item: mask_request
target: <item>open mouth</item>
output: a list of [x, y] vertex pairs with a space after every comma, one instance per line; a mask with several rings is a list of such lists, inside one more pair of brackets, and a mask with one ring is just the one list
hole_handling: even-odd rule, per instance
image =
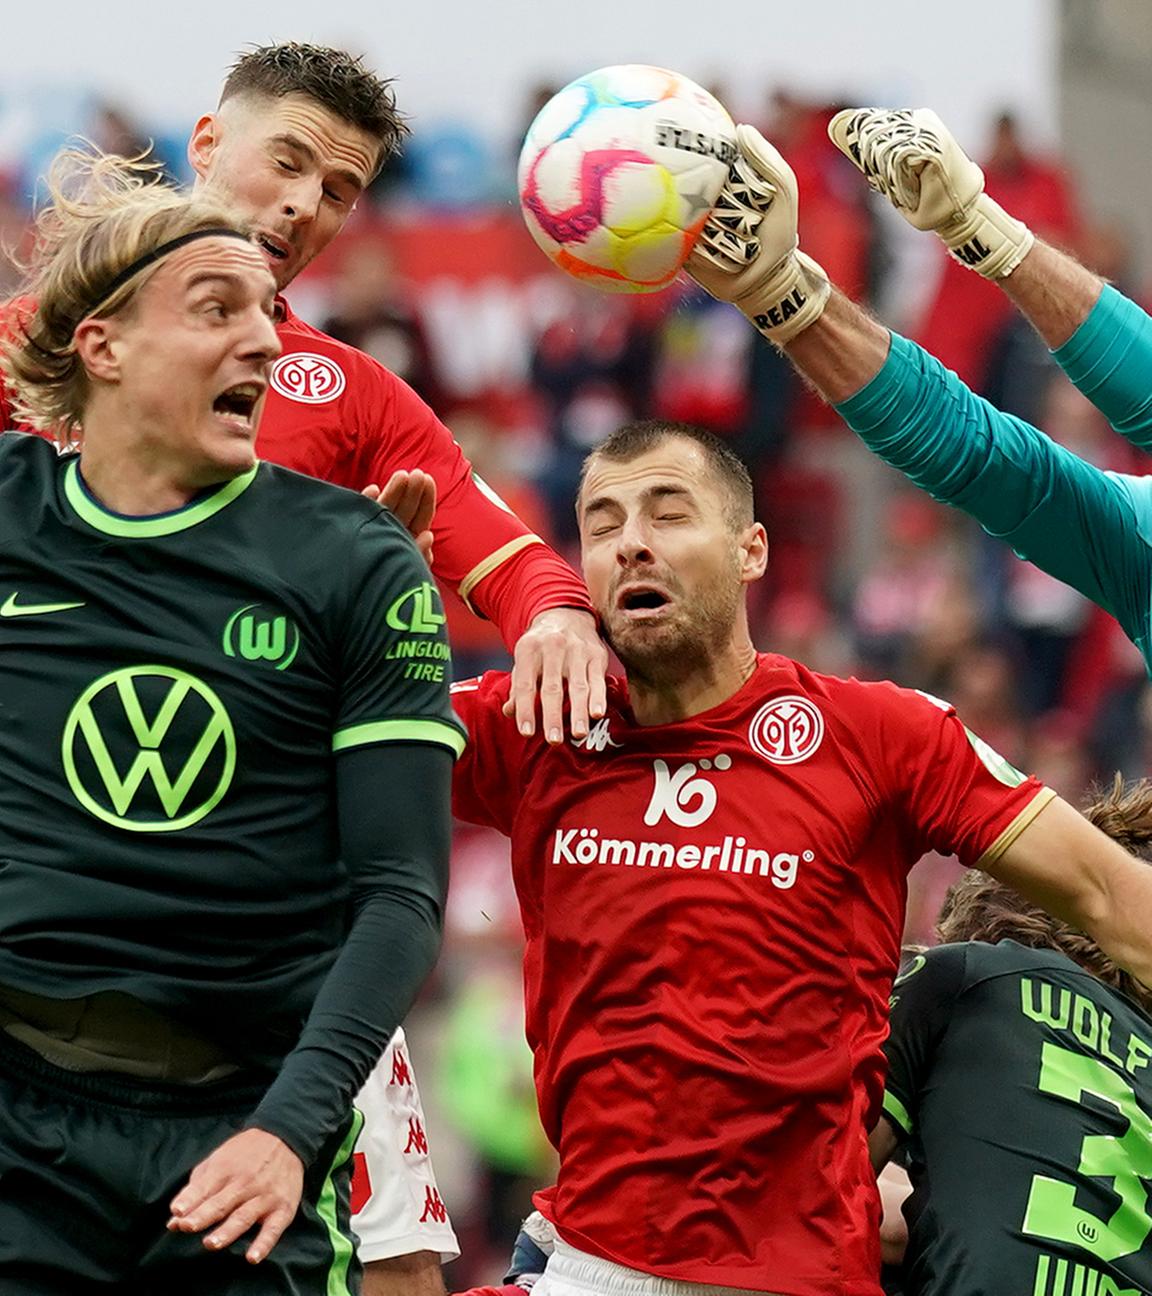
[[214, 412], [231, 420], [239, 422], [251, 428], [256, 408], [264, 391], [263, 385], [256, 382], [246, 382], [229, 387], [218, 396], [213, 403]]
[[288, 249], [286, 245], [278, 241], [274, 241], [269, 237], [261, 234], [258, 238], [259, 246], [276, 260], [281, 261], [286, 259], [288, 255]]
[[633, 586], [620, 592], [617, 598], [617, 607], [626, 613], [640, 616], [658, 611], [670, 605], [670, 599], [665, 593], [657, 588], [648, 586]]

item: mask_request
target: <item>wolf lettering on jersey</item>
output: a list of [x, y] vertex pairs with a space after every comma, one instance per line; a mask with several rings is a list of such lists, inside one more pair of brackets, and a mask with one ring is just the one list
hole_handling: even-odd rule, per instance
[[746, 685], [724, 704], [678, 725], [637, 726], [622, 681], [611, 681], [608, 713], [591, 737], [557, 747], [519, 736], [501, 713], [509, 678], [495, 674], [456, 689], [453, 700], [474, 741], [457, 768], [453, 799], [458, 816], [511, 834], [513, 873], [525, 926], [526, 1023], [544, 1126], [561, 1155], [556, 1195], [541, 1204], [570, 1244], [608, 1260], [672, 1279], [812, 1296], [833, 1289], [850, 1296], [876, 1296], [878, 1201], [863, 1139], [845, 1139], [845, 1128], [863, 1129], [879, 1112], [888, 991], [898, 960], [907, 870], [928, 849], [953, 850], [975, 863], [1042, 791], [1034, 781], [1010, 789], [986, 769], [954, 714], [895, 687], [822, 678], [785, 659], [764, 655]]
[[1006, 940], [940, 945], [921, 955], [902, 980], [885, 1049], [890, 1063], [885, 1109], [892, 1127], [905, 1135], [913, 1194], [905, 1211], [910, 1227], [906, 1264], [911, 1288], [931, 1295], [992, 1290], [1011, 1296], [1119, 1295], [1152, 1291], [1152, 1220], [1148, 1191], [1152, 1175], [1152, 1022], [1136, 1002], [1110, 988], [1054, 949], [1034, 949]]

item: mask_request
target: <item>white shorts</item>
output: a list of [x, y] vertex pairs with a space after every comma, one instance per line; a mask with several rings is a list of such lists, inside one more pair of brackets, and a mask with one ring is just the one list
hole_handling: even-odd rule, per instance
[[423, 1251], [438, 1252], [443, 1263], [459, 1257], [459, 1245], [436, 1184], [425, 1127], [424, 1115], [402, 1028], [397, 1030], [354, 1104], [364, 1115], [364, 1124], [355, 1150], [352, 1192], [352, 1227], [360, 1239], [358, 1253], [362, 1262], [368, 1263]]
[[578, 1250], [557, 1238], [543, 1276], [532, 1289], [532, 1296], [771, 1296], [770, 1293], [661, 1278], [598, 1258]]

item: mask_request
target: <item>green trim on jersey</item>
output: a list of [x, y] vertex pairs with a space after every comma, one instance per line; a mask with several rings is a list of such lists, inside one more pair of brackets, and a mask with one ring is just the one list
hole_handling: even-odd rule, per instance
[[328, 1273], [324, 1296], [350, 1296], [352, 1290], [348, 1282], [348, 1273], [354, 1254], [354, 1241], [340, 1226], [337, 1194], [333, 1177], [336, 1171], [352, 1157], [355, 1145], [364, 1123], [364, 1115], [355, 1108], [350, 1128], [334, 1158], [317, 1200], [317, 1212], [328, 1233], [333, 1252], [333, 1260]]
[[228, 482], [212, 494], [176, 511], [150, 517], [127, 517], [110, 512], [97, 503], [85, 489], [80, 478], [78, 459], [67, 464], [64, 479], [64, 493], [68, 502], [79, 517], [95, 530], [120, 538], [153, 538], [171, 535], [191, 528], [211, 518], [244, 492], [254, 481], [260, 465], [256, 464], [252, 469]]
[[400, 741], [431, 742], [449, 747], [457, 758], [465, 751], [466, 740], [460, 731], [448, 724], [432, 720], [405, 719], [355, 725], [336, 732], [332, 739], [332, 751], [337, 752], [355, 746], [381, 742]]
[[885, 1091], [883, 1098], [883, 1112], [897, 1123], [906, 1134], [910, 1135], [913, 1130], [913, 1121], [904, 1104], [891, 1091]]

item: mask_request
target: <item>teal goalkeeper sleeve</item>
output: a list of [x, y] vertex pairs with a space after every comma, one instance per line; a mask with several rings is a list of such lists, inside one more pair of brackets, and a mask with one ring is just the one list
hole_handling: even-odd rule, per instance
[[1111, 287], [1106, 285], [1096, 305], [1074, 335], [1052, 354], [1076, 387], [1105, 415], [1112, 426], [1131, 443], [1144, 450], [1152, 450], [1152, 319], [1145, 311]]
[[1152, 479], [1105, 472], [1083, 461], [1022, 420], [1002, 413], [972, 392], [932, 356], [908, 340], [893, 333], [889, 356], [877, 376], [858, 393], [835, 408], [872, 450], [938, 500], [974, 516], [989, 534], [1007, 541], [1016, 553], [1083, 593], [1114, 616], [1150, 663], [1150, 598], [1152, 594]]

